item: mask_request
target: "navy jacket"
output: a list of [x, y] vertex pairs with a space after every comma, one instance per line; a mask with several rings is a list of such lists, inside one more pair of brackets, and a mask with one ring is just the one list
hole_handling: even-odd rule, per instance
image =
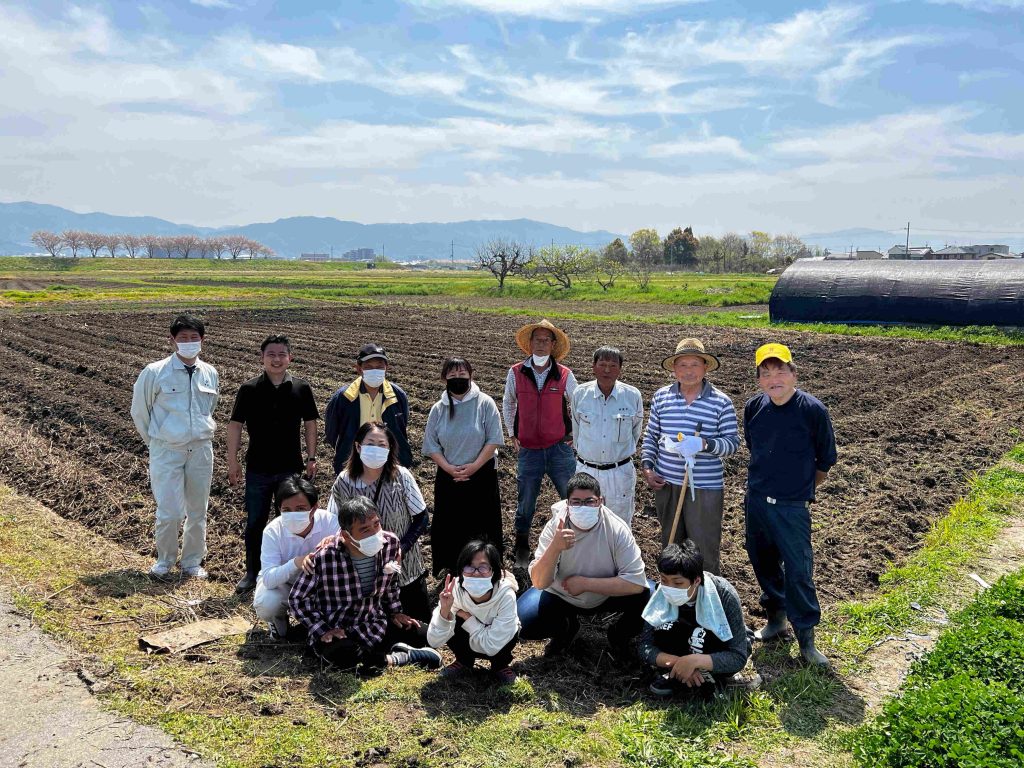
[[[336, 474], [344, 467], [350, 454], [356, 433], [360, 426], [360, 409], [359, 396], [362, 386], [362, 377], [357, 377], [349, 386], [335, 391], [328, 403], [325, 414], [325, 440], [335, 449], [334, 470]], [[381, 389], [383, 398], [382, 421], [395, 434], [399, 451], [398, 460], [401, 466], [412, 467], [412, 452], [408, 441], [407, 428], [409, 417], [408, 395], [398, 386], [385, 379]]]

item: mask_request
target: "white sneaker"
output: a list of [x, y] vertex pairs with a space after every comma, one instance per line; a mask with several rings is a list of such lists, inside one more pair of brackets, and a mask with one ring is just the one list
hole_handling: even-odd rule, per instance
[[149, 570], [150, 575], [159, 579], [165, 579], [170, 575], [171, 568], [156, 561]]
[[209, 578], [208, 573], [202, 566], [196, 566], [189, 568], [183, 568], [182, 572], [185, 577], [205, 580]]

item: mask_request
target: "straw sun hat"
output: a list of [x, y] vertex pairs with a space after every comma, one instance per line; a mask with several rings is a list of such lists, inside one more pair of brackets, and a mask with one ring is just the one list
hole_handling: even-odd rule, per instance
[[703, 343], [699, 340], [695, 338], [684, 338], [678, 342], [673, 354], [665, 358], [662, 363], [663, 368], [668, 371], [673, 372], [676, 359], [683, 356], [694, 356], [702, 358], [706, 362], [708, 372], [714, 371], [720, 367], [720, 363], [717, 357], [705, 351]]
[[569, 339], [565, 332], [555, 326], [545, 318], [538, 322], [525, 325], [516, 331], [515, 336], [518, 347], [527, 355], [533, 354], [530, 344], [531, 335], [535, 329], [546, 329], [554, 335], [552, 354], [555, 360], [560, 361], [566, 357], [570, 349]]

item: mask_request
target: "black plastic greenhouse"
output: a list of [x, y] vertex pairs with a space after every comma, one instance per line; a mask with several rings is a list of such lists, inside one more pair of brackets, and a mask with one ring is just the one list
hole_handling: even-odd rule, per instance
[[771, 322], [814, 322], [952, 325], [1024, 326], [1024, 259], [1003, 259], [988, 261], [930, 261], [914, 262], [899, 260], [841, 261], [797, 261], [782, 273], [770, 297], [769, 308]]

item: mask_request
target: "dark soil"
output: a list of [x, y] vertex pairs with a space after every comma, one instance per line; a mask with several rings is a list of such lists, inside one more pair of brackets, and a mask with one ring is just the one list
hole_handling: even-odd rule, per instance
[[[739, 411], [755, 390], [752, 361], [755, 348], [771, 338], [791, 345], [798, 360], [802, 385], [829, 406], [838, 436], [839, 458], [814, 507], [816, 578], [825, 605], [872, 591], [887, 563], [904, 561], [931, 525], [963, 492], [969, 475], [988, 467], [1015, 442], [1009, 430], [1019, 428], [1024, 389], [1024, 349], [833, 336], [812, 333], [569, 321], [562, 323], [574, 346], [567, 361], [582, 382], [589, 379], [591, 350], [607, 342], [621, 347], [627, 358], [622, 380], [638, 386], [646, 398], [670, 380], [659, 364], [681, 336], [698, 335], [724, 362], [713, 382], [733, 397]], [[146, 555], [152, 552], [153, 501], [149, 488], [146, 450], [129, 417], [132, 385], [143, 365], [169, 353], [167, 330], [172, 313], [84, 313], [0, 316], [0, 479], [70, 518], [82, 521], [104, 536]], [[419, 446], [427, 412], [441, 391], [439, 367], [449, 353], [470, 358], [480, 386], [500, 403], [507, 367], [521, 357], [511, 337], [520, 319], [410, 306], [339, 307], [322, 309], [205, 311], [208, 332], [203, 357], [220, 371], [222, 396], [217, 412], [216, 462], [210, 508], [208, 568], [214, 578], [233, 582], [243, 569], [243, 491], [228, 488], [225, 458], [225, 428], [238, 385], [258, 373], [258, 343], [269, 332], [287, 332], [294, 346], [293, 372], [311, 382], [322, 412], [332, 392], [352, 380], [354, 351], [368, 339], [385, 344], [392, 359], [391, 377], [408, 391], [412, 413], [409, 439]], [[727, 459], [723, 573], [736, 585], [748, 610], [758, 614], [756, 585], [743, 548], [742, 500], [746, 454]], [[516, 498], [514, 457], [503, 455], [499, 464], [506, 535], [509, 541]], [[639, 513], [633, 524], [650, 570], [657, 554], [657, 522], [650, 514]], [[432, 496], [434, 465], [424, 460], [414, 469], [429, 503]], [[556, 497], [546, 484], [534, 528], [534, 539]], [[329, 489], [330, 449], [322, 447], [318, 485], [324, 494]], [[652, 501], [646, 488], [637, 495], [639, 508]]]

